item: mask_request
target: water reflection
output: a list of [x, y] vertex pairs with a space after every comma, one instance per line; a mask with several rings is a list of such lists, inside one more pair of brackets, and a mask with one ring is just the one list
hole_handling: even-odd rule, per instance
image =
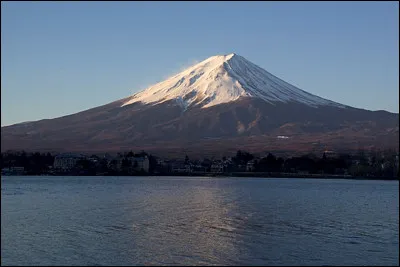
[[154, 177], [18, 177], [2, 178], [1, 215], [1, 250], [2, 264], [11, 265], [265, 265], [397, 265], [399, 260], [398, 233], [398, 215], [399, 207], [398, 182], [366, 181], [349, 181], [282, 179], [222, 179]]
[[230, 215], [237, 214], [235, 201], [229, 201], [223, 196], [231, 194], [230, 189], [218, 186], [218, 180], [213, 185], [208, 181], [196, 181], [197, 186], [186, 186], [184, 181], [182, 186], [177, 183], [171, 187], [170, 181], [160, 179], [158, 189], [147, 193], [141, 201], [147, 205], [146, 214], [141, 210], [139, 215], [135, 208], [132, 213], [132, 231], [141, 234], [138, 242], [145, 245], [135, 249], [135, 253], [148, 256], [151, 261], [147, 261], [142, 264], [235, 264], [240, 251], [236, 245], [237, 229], [246, 223], [244, 219], [237, 220]]

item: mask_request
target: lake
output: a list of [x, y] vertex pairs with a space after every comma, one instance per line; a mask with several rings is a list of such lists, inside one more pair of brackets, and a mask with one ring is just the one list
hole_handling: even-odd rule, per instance
[[1, 265], [8, 265], [399, 265], [399, 181], [390, 181], [313, 179], [217, 178], [193, 177], [104, 177], [2, 176], [1, 183]]

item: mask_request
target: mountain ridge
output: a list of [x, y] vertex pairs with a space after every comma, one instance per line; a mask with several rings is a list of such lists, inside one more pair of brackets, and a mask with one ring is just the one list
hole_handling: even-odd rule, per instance
[[234, 53], [226, 55], [218, 55], [210, 57], [165, 80], [135, 94], [129, 97], [129, 100], [122, 105], [123, 106], [138, 102], [149, 104], [161, 103], [165, 101], [174, 99], [185, 109], [193, 105], [199, 105], [206, 108], [212, 106], [237, 100], [241, 97], [251, 97], [260, 98], [271, 104], [278, 102], [301, 102], [314, 107], [325, 105], [331, 105], [343, 108], [348, 106], [340, 104], [309, 93], [294, 86], [282, 80], [241, 56]]
[[399, 114], [386, 111], [371, 111], [343, 105], [308, 93], [289, 84], [236, 54], [229, 54], [209, 58], [167, 79], [131, 96], [80, 112], [56, 118], [16, 124], [1, 128], [1, 151], [11, 149], [39, 150], [92, 151], [105, 151], [129, 149], [165, 150], [181, 148], [187, 151], [194, 150], [198, 153], [218, 153], [222, 150], [248, 149], [252, 151], [274, 149], [293, 151], [374, 148], [390, 147], [398, 149], [399, 123]]

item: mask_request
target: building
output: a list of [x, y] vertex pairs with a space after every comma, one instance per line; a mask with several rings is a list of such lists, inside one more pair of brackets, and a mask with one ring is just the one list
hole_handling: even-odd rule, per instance
[[85, 156], [80, 154], [67, 153], [63, 153], [65, 154], [62, 154], [55, 156], [54, 163], [53, 165], [55, 169], [62, 170], [64, 171], [72, 169], [76, 164], [79, 160], [85, 159]]
[[1, 174], [4, 175], [23, 175], [25, 171], [24, 168], [25, 167], [12, 167], [8, 168], [3, 168]]
[[[149, 168], [150, 164], [148, 156], [144, 156], [140, 157], [136, 156], [131, 156], [133, 157], [128, 157], [126, 158], [120, 157], [113, 160], [109, 163], [109, 167], [115, 170], [121, 170], [126, 167], [128, 167], [129, 172], [130, 171], [140, 171], [149, 172]], [[127, 166], [123, 167], [123, 163], [124, 159], [128, 161], [128, 166]]]
[[211, 172], [217, 173], [221, 173], [224, 172], [224, 164], [221, 162], [214, 162], [211, 166]]
[[192, 167], [192, 172], [200, 172], [202, 173], [207, 172], [207, 168], [206, 167], [201, 165], [202, 164], [194, 164]]
[[88, 158], [87, 158], [90, 162], [95, 163], [99, 162], [99, 158], [96, 156], [92, 156]]
[[131, 162], [133, 162], [133, 166], [135, 170], [140, 171], [150, 172], [149, 171], [149, 158], [146, 156], [142, 157], [135, 157], [131, 158]]
[[254, 160], [250, 160], [250, 162], [249, 160], [246, 166], [246, 171], [251, 172], [255, 170], [255, 162]]
[[184, 162], [176, 161], [171, 164], [171, 171], [175, 173], [189, 173], [193, 170], [192, 169], [190, 164], [185, 164]]

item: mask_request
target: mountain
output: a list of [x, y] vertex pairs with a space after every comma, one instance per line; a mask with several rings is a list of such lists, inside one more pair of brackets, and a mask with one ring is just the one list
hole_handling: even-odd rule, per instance
[[64, 117], [17, 124], [1, 128], [1, 143], [2, 151], [12, 149], [55, 151], [107, 152], [140, 149], [161, 154], [179, 154], [218, 155], [232, 153], [240, 148], [253, 152], [273, 151], [302, 152], [320, 152], [326, 150], [350, 151], [360, 149], [375, 149], [398, 148], [399, 141], [399, 114], [382, 111], [372, 111], [350, 107], [311, 94], [285, 82], [237, 54], [230, 54], [211, 57], [164, 81], [126, 98], [115, 101], [108, 104]]
[[297, 102], [312, 106], [328, 106], [345, 107], [345, 106], [310, 94], [295, 87], [274, 76], [251, 62], [240, 56], [233, 53], [228, 55], [211, 57], [198, 64], [193, 66], [169, 79], [168, 79], [132, 96], [124, 105], [128, 105], [139, 101], [148, 104], [161, 103], [168, 100], [175, 100], [185, 109], [192, 106], [209, 107], [224, 103], [232, 102], [244, 97], [262, 98], [265, 102], [272, 104], [275, 102]]

